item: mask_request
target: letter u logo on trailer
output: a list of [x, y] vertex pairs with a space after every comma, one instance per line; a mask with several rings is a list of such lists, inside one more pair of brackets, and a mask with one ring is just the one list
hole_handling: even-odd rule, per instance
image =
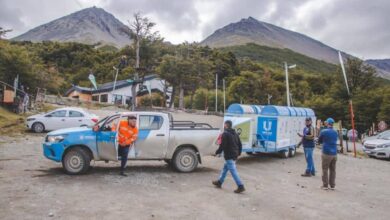
[[[271, 131], [272, 127], [272, 122], [271, 121], [264, 121], [263, 123], [263, 127], [264, 131], [269, 132]], [[268, 126], [267, 127], [267, 122], [268, 122]]]

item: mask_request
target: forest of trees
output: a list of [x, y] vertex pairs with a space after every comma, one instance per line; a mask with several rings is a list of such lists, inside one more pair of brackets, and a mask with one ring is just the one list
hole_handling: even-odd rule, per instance
[[[175, 106], [182, 108], [215, 111], [215, 75], [218, 75], [219, 87], [222, 91], [222, 79], [226, 82], [227, 106], [232, 103], [256, 104], [265, 105], [268, 101], [268, 95], [272, 95], [271, 104], [280, 105], [286, 105], [285, 78], [283, 66], [284, 61], [293, 64], [297, 64], [297, 68], [290, 70], [290, 89], [294, 106], [304, 106], [314, 109], [318, 118], [333, 117], [337, 120], [343, 120], [346, 127], [349, 126], [348, 96], [341, 71], [338, 66], [313, 59], [286, 49], [277, 49], [251, 44], [218, 49], [201, 46], [195, 43], [185, 43], [178, 45], [174, 45], [164, 42], [162, 38], [157, 37], [152, 39], [146, 38], [140, 42], [140, 67], [145, 69], [147, 74], [156, 73], [174, 87], [175, 101]], [[89, 45], [74, 43], [42, 42], [43, 43], [17, 42], [0, 39], [0, 80], [12, 84], [18, 73], [21, 82], [29, 93], [34, 94], [37, 87], [46, 88], [49, 93], [61, 95], [74, 84], [89, 87], [93, 87], [88, 79], [89, 72], [94, 74], [98, 84], [114, 81], [114, 71], [112, 67], [119, 65], [121, 57], [126, 56], [126, 61], [119, 72], [118, 79], [131, 79], [136, 72], [135, 63], [136, 49], [131, 45], [119, 50], [111, 46]], [[375, 69], [365, 64], [360, 60], [351, 58], [346, 61], [346, 70], [351, 91], [351, 97], [354, 103], [356, 124], [359, 131], [363, 131], [369, 128], [373, 122], [384, 120], [390, 124], [390, 82], [386, 80], [375, 76]], [[218, 97], [218, 110], [223, 110], [222, 96]], [[161, 97], [154, 97], [157, 103], [163, 104]]]

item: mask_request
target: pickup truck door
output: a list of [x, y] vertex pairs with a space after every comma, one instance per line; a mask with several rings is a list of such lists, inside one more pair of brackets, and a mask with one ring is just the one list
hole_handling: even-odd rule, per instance
[[166, 119], [159, 115], [143, 114], [138, 115], [138, 128], [139, 132], [137, 141], [135, 143], [135, 150], [136, 158], [143, 159], [149, 159], [158, 158], [160, 159], [165, 157], [168, 145], [169, 133], [169, 123], [168, 119]]
[[119, 116], [114, 116], [112, 117], [107, 119], [105, 123], [102, 126], [97, 133], [97, 147], [99, 156], [101, 160], [109, 160], [114, 161], [118, 160], [118, 153], [117, 132], [117, 127], [114, 129], [111, 128], [113, 125], [118, 126]]

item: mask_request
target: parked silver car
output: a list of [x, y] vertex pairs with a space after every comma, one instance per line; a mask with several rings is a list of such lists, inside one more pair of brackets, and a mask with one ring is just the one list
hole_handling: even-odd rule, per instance
[[390, 159], [390, 133], [389, 135], [381, 136], [382, 137], [376, 139], [366, 140], [363, 145], [363, 150], [367, 155], [371, 157], [382, 158], [386, 158]]
[[60, 108], [47, 113], [39, 114], [28, 117], [26, 121], [26, 127], [37, 133], [40, 133], [45, 131], [49, 131], [66, 128], [85, 126], [91, 126], [97, 123], [99, 118], [96, 115], [92, 114], [85, 110], [81, 108], [69, 107], [64, 108]]
[[383, 137], [390, 137], [390, 130], [385, 130], [387, 131], [384, 131], [380, 133], [373, 136], [365, 137], [363, 140], [363, 145], [365, 141], [379, 139]]

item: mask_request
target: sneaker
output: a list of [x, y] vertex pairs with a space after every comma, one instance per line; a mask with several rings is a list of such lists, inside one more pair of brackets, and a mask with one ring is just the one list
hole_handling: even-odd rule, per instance
[[305, 173], [300, 175], [303, 177], [311, 177], [313, 175], [309, 173]]
[[312, 176], [315, 176], [315, 173], [311, 173]]
[[235, 191], [234, 189], [234, 193], [241, 193], [245, 191], [245, 189], [243, 185], [241, 185], [239, 186], [238, 187]]
[[335, 186], [332, 187], [331, 185], [330, 190], [335, 190]]
[[329, 189], [328, 186], [321, 186], [320, 188], [323, 190], [328, 190]]
[[125, 176], [126, 178], [127, 174], [126, 174], [122, 171], [120, 173], [121, 176]]
[[214, 181], [212, 181], [212, 184], [218, 188], [221, 188], [222, 187], [222, 183], [218, 180]]

